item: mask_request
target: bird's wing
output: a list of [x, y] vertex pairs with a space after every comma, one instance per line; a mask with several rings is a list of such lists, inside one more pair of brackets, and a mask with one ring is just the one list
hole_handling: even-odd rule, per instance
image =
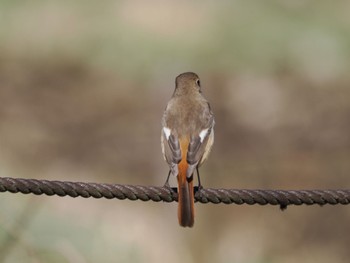
[[178, 168], [177, 166], [180, 162], [182, 158], [181, 155], [181, 150], [179, 141], [176, 135], [172, 133], [170, 129], [166, 127], [163, 127], [161, 134], [161, 140], [163, 156], [171, 168], [172, 174], [176, 176], [178, 173]]
[[192, 175], [196, 167], [203, 163], [210, 151], [214, 138], [214, 125], [215, 123], [213, 115], [209, 106], [205, 115], [207, 119], [204, 123], [204, 125], [198, 133], [192, 134], [190, 140], [187, 153], [187, 160], [189, 167], [187, 175], [188, 177]]

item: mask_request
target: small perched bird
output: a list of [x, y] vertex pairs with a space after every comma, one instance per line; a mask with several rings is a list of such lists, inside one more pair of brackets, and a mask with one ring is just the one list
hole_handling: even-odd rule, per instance
[[162, 120], [161, 143], [163, 155], [170, 168], [166, 183], [167, 186], [170, 174], [177, 176], [178, 188], [178, 216], [179, 224], [184, 227], [192, 227], [194, 223], [194, 203], [193, 176], [195, 169], [197, 172], [199, 188], [201, 187], [198, 167], [206, 160], [213, 144], [214, 138], [214, 118], [209, 104], [202, 94], [200, 80], [197, 74], [190, 72], [185, 72], [176, 77], [174, 92], [166, 107]]

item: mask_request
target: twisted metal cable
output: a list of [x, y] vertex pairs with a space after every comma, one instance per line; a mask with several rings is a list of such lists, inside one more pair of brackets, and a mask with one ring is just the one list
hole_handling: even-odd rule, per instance
[[[0, 179], [0, 192], [5, 192], [41, 195], [44, 194], [49, 196], [56, 195], [60, 196], [81, 197], [87, 198], [91, 197], [96, 198], [104, 198], [111, 199], [116, 198], [122, 200], [126, 199], [133, 200], [151, 201], [160, 202], [158, 201], [170, 202], [177, 201], [177, 195], [176, 188], [161, 187], [153, 186], [143, 186], [96, 183], [57, 181], [14, 178], [5, 177]], [[263, 205], [279, 205], [283, 210], [289, 205], [303, 205], [301, 204], [312, 205], [317, 204], [322, 205], [329, 204], [334, 205], [339, 204], [346, 205], [350, 203], [350, 189], [330, 190], [263, 190], [215, 189], [211, 188], [199, 189], [195, 188], [195, 200], [201, 203], [212, 203], [216, 204], [220, 203], [229, 204], [247, 204], [252, 205], [256, 204]]]

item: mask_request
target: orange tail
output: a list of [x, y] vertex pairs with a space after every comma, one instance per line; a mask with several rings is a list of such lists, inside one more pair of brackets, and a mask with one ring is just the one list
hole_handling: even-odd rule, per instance
[[186, 159], [182, 160], [179, 165], [179, 173], [177, 177], [178, 183], [178, 216], [179, 224], [184, 227], [192, 227], [194, 224], [194, 201], [193, 182], [193, 178], [188, 179], [186, 175], [188, 166]]

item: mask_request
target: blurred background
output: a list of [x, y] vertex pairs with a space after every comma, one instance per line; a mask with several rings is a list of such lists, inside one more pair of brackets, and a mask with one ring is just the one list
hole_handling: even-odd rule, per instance
[[[14, 1], [0, 0], [0, 176], [46, 179], [163, 186], [168, 170], [161, 153], [160, 142], [161, 117], [166, 104], [173, 92], [175, 77], [182, 72], [195, 71], [201, 78], [203, 92], [210, 102], [216, 118], [215, 144], [210, 157], [201, 170], [203, 187], [282, 189], [349, 188], [350, 121], [350, 3], [346, 1], [221, 1], [66, 1]], [[178, 227], [176, 204], [38, 196], [2, 193], [0, 197], [0, 262], [219, 262], [263, 263], [316, 262], [348, 262], [350, 255], [349, 206], [292, 206], [282, 213], [277, 207], [196, 204], [196, 221], [193, 230]]]

